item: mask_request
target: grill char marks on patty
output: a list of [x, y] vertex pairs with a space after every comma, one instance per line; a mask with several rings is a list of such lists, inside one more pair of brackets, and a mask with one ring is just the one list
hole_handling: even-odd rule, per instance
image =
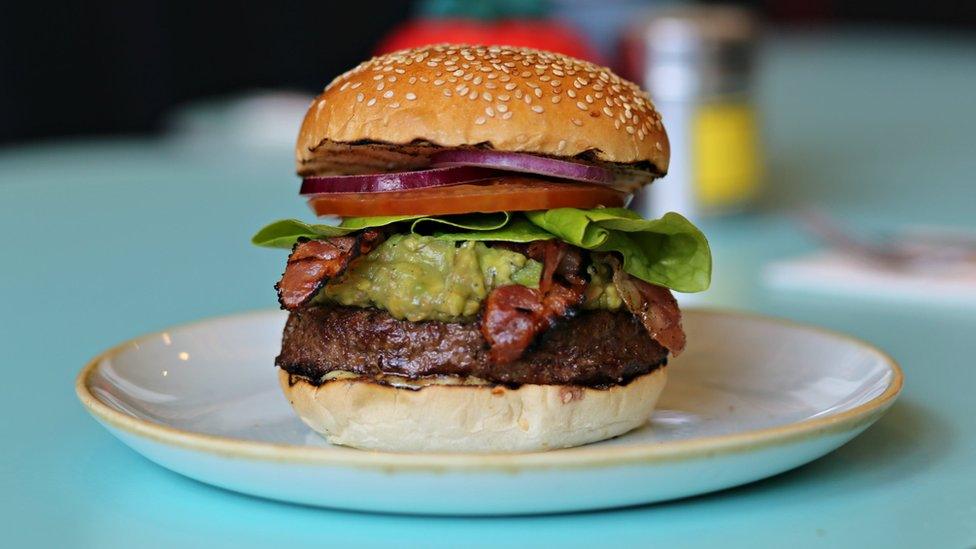
[[550, 384], [598, 387], [625, 383], [666, 363], [668, 351], [650, 337], [638, 319], [626, 311], [584, 311], [574, 318], [559, 322], [537, 338], [521, 357], [506, 364], [493, 363], [478, 322], [463, 323], [430, 321], [414, 322], [396, 319], [384, 311], [336, 306], [308, 306], [292, 312], [285, 327], [281, 353], [275, 363], [288, 373], [316, 383], [331, 371], [346, 371], [366, 377], [396, 375], [414, 379], [437, 375], [473, 376], [493, 383], [514, 386], [525, 384]]

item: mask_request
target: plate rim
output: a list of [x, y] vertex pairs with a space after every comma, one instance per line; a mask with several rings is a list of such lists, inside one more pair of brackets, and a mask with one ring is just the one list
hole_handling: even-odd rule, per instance
[[252, 441], [185, 430], [133, 416], [110, 407], [92, 393], [89, 386], [92, 375], [103, 361], [112, 358], [144, 341], [160, 337], [163, 333], [192, 328], [217, 321], [254, 316], [270, 316], [282, 312], [268, 309], [214, 316], [168, 327], [127, 340], [104, 351], [90, 359], [75, 378], [75, 394], [89, 413], [106, 426], [154, 442], [227, 458], [373, 469], [388, 473], [403, 471], [489, 470], [511, 472], [527, 469], [604, 467], [677, 461], [750, 451], [869, 426], [894, 403], [904, 386], [904, 373], [895, 359], [874, 345], [853, 336], [827, 328], [751, 312], [707, 307], [690, 307], [683, 313], [697, 315], [721, 315], [811, 331], [842, 340], [876, 354], [888, 368], [893, 376], [884, 391], [870, 400], [845, 411], [783, 425], [735, 433], [659, 443], [646, 442], [627, 445], [588, 446], [533, 453], [405, 453], [366, 451], [338, 446], [322, 447]]

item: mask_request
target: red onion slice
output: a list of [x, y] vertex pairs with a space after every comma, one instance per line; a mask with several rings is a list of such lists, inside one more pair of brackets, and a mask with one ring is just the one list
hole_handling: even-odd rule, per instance
[[304, 195], [324, 193], [363, 193], [393, 191], [399, 191], [464, 183], [493, 178], [505, 174], [496, 170], [470, 166], [453, 166], [414, 171], [357, 175], [309, 177], [305, 178], [301, 186], [300, 194]]
[[612, 171], [602, 167], [523, 153], [475, 149], [444, 150], [433, 155], [431, 165], [435, 167], [444, 166], [465, 166], [478, 167], [540, 175], [583, 182], [607, 185], [614, 184], [616, 177]]

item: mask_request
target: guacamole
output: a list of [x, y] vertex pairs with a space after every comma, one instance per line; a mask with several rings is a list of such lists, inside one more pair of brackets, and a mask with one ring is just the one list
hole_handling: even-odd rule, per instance
[[[356, 261], [348, 271], [328, 284], [315, 299], [357, 307], [376, 307], [387, 311], [394, 317], [411, 321], [429, 320], [452, 321], [476, 317], [481, 303], [494, 288], [511, 284], [538, 287], [542, 269], [541, 264], [519, 253], [500, 248], [492, 248], [478, 241], [455, 242], [414, 234], [399, 234], [392, 236], [366, 256]], [[586, 308], [619, 308], [620, 302], [606, 271], [594, 266], [589, 270], [592, 281], [588, 288]]]

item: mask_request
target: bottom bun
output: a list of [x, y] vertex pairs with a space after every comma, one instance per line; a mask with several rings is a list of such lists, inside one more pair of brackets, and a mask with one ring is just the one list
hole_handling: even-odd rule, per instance
[[523, 385], [515, 389], [483, 384], [464, 384], [456, 377], [420, 387], [399, 387], [366, 379], [341, 376], [317, 386], [279, 369], [279, 379], [286, 396], [302, 420], [331, 443], [364, 449], [403, 452], [521, 452], [547, 450], [581, 445], [618, 436], [644, 424], [649, 418], [666, 381], [666, 367], [661, 367], [624, 385], [615, 385], [604, 389], [556, 385]]

